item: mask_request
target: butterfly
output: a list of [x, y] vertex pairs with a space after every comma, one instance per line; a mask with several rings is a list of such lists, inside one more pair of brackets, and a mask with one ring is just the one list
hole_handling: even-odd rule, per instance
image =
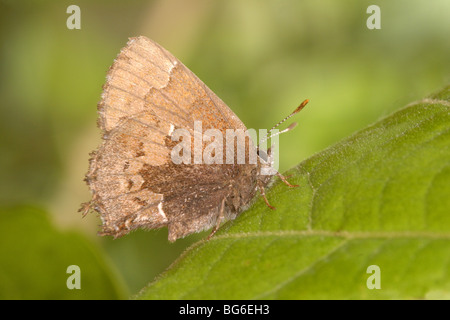
[[[263, 169], [271, 168], [273, 164], [273, 155], [270, 148], [266, 151], [254, 145], [250, 138], [242, 144], [236, 143], [213, 149], [209, 156], [216, 159], [243, 151], [246, 162], [240, 164], [235, 158], [231, 162], [215, 163], [202, 163], [196, 160], [195, 150], [184, 149], [180, 152], [183, 161], [174, 161], [174, 150], [178, 144], [176, 135], [180, 132], [184, 133], [183, 139], [177, 138], [185, 143], [192, 142], [192, 138], [209, 130], [225, 135], [228, 130], [248, 130], [242, 122], [225, 103], [212, 92], [199, 78], [170, 53], [158, 44], [143, 36], [129, 39], [108, 71], [98, 109], [98, 125], [102, 132], [102, 142], [98, 149], [92, 153], [85, 179], [92, 194], [92, 199], [80, 208], [84, 215], [93, 209], [100, 214], [102, 225], [100, 235], [122, 236], [137, 228], [154, 229], [168, 226], [168, 238], [171, 242], [195, 232], [213, 228], [209, 238], [217, 231], [222, 222], [233, 219], [242, 212], [259, 190], [266, 204], [273, 209], [265, 196], [265, 187], [274, 174], [290, 187], [294, 187], [280, 173], [262, 174]], [[303, 108], [309, 100], [305, 100], [294, 112], [272, 128], [269, 133], [280, 124]], [[249, 160], [251, 154], [257, 154], [257, 161], [252, 164]], [[208, 144], [201, 142], [199, 151], [206, 151]], [[281, 132], [292, 129], [292, 125]], [[200, 122], [200, 130], [195, 126]]]

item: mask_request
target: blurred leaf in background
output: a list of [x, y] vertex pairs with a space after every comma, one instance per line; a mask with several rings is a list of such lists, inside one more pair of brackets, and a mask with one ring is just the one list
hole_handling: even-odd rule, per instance
[[[0, 299], [122, 299], [127, 297], [126, 289], [119, 274], [111, 268], [111, 264], [98, 247], [93, 245], [80, 234], [72, 232], [62, 232], [58, 230], [49, 222], [46, 212], [32, 207], [20, 206], [22, 207], [0, 208], [0, 257]], [[74, 273], [68, 272], [68, 267], [73, 265], [79, 266], [79, 289], [69, 289], [67, 285], [68, 278]]]
[[[0, 205], [34, 204], [46, 208], [57, 228], [76, 228], [103, 249], [123, 277], [131, 293], [136, 292], [163, 270], [191, 243], [203, 235], [192, 236], [172, 244], [167, 243], [167, 230], [148, 232], [138, 231], [118, 241], [96, 237], [99, 220], [94, 214], [82, 220], [77, 210], [80, 203], [89, 200], [88, 189], [82, 180], [88, 165], [88, 153], [96, 148], [101, 139], [96, 125], [96, 107], [107, 70], [130, 36], [144, 35], [156, 41], [175, 55], [228, 104], [249, 128], [269, 128], [307, 97], [311, 104], [296, 119], [299, 123], [298, 128], [280, 138], [280, 170], [284, 171], [342, 138], [388, 114], [396, 107], [418, 99], [441, 87], [450, 80], [449, 2], [444, 0], [418, 1], [378, 1], [381, 11], [381, 30], [368, 30], [366, 8], [374, 2], [355, 0], [342, 3], [329, 0], [319, 1], [256, 1], [161, 0], [124, 2], [120, 1], [22, 1], [2, 0], [0, 4]], [[70, 30], [66, 28], [67, 6], [77, 4], [81, 10], [81, 30]], [[16, 256], [0, 257], [12, 262], [21, 260], [19, 252]]]

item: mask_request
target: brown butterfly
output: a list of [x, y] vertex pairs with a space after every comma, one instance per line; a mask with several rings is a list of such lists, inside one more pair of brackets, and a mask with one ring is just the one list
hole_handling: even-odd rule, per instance
[[[264, 188], [272, 176], [261, 173], [261, 169], [272, 166], [272, 157], [270, 148], [267, 153], [254, 146], [251, 140], [247, 139], [244, 145], [225, 146], [223, 154], [240, 151], [240, 148], [248, 148], [245, 152], [247, 161], [251, 152], [258, 154], [257, 162], [240, 164], [236, 162], [219, 164], [189, 163], [174, 163], [171, 152], [176, 144], [174, 134], [179, 128], [195, 137], [195, 121], [202, 121], [202, 134], [209, 129], [217, 129], [225, 135], [227, 129], [238, 129], [247, 130], [245, 126], [226, 104], [221, 100], [193, 73], [171, 54], [152, 40], [142, 36], [130, 40], [117, 57], [109, 70], [98, 109], [99, 116], [98, 124], [103, 134], [103, 140], [98, 150], [91, 154], [90, 167], [85, 179], [92, 193], [92, 200], [79, 209], [86, 214], [91, 208], [99, 213], [103, 222], [101, 235], [122, 236], [137, 228], [154, 229], [168, 226], [168, 240], [174, 241], [181, 237], [213, 227], [210, 237], [214, 234], [222, 222], [235, 218], [255, 195], [258, 189], [268, 206], [272, 208], [265, 195]], [[292, 114], [272, 128], [269, 132], [305, 106], [309, 100], [305, 100]], [[283, 182], [294, 188], [282, 175], [276, 172]], [[205, 144], [200, 145], [205, 151]], [[188, 158], [193, 159], [192, 153]]]

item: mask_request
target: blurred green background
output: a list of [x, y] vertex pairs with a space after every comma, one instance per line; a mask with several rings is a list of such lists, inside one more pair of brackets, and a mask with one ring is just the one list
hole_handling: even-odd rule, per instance
[[[449, 0], [414, 1], [323, 1], [199, 0], [131, 1], [0, 1], [0, 153], [0, 298], [126, 298], [136, 293], [162, 271], [191, 243], [205, 234], [191, 236], [170, 245], [167, 240], [167, 230], [138, 231], [118, 240], [96, 236], [100, 219], [92, 214], [83, 219], [77, 211], [81, 203], [90, 200], [90, 195], [83, 179], [88, 167], [89, 153], [100, 143], [100, 133], [96, 126], [96, 107], [107, 70], [129, 37], [144, 35], [156, 41], [176, 56], [225, 101], [249, 128], [268, 128], [287, 115], [304, 99], [311, 99], [308, 107], [294, 118], [300, 124], [295, 130], [280, 137], [280, 172], [284, 171], [317, 152], [410, 102], [422, 98], [450, 81]], [[367, 7], [376, 3], [381, 9], [381, 30], [369, 30], [366, 25]], [[72, 264], [80, 265], [82, 290], [68, 290], [66, 268]], [[67, 6], [77, 4], [81, 10], [81, 30], [69, 30], [66, 26]]]

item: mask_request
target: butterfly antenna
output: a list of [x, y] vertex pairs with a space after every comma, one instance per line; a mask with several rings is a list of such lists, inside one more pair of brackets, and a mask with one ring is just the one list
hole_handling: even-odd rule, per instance
[[285, 132], [292, 130], [297, 124], [295, 122], [292, 124], [287, 128], [275, 134], [271, 135], [271, 132], [283, 123], [303, 109], [309, 101], [310, 100], [306, 99], [289, 115], [285, 118], [272, 127], [268, 132], [265, 138], [262, 139], [259, 144], [260, 144], [273, 137]]

